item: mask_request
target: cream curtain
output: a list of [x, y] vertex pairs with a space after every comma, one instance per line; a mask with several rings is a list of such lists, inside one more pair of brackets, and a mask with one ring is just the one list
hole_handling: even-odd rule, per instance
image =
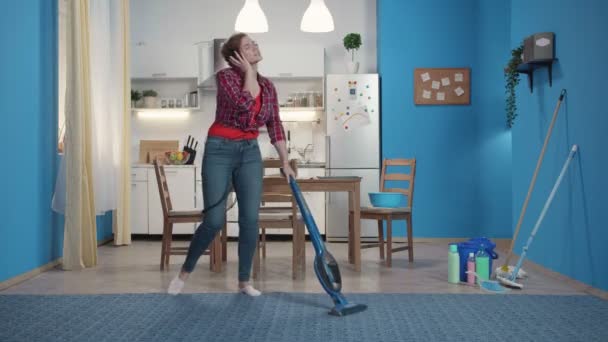
[[66, 42], [66, 103], [65, 107], [66, 127], [65, 149], [66, 175], [66, 194], [65, 227], [63, 253], [63, 268], [69, 270], [95, 266], [97, 262], [96, 228], [92, 170], [91, 131], [92, 112], [91, 110], [90, 71], [88, 0], [73, 0], [67, 5]]
[[129, 6], [130, 8], [129, 0], [113, 0], [113, 4], [119, 8], [121, 15], [113, 26], [117, 28], [121, 39], [122, 47], [119, 56], [122, 61], [122, 86], [124, 93], [122, 104], [122, 125], [121, 148], [119, 158], [119, 170], [120, 174], [119, 181], [117, 208], [114, 214], [114, 245], [125, 245], [131, 243], [130, 215], [131, 181], [131, 170], [130, 166], [131, 162], [130, 149], [131, 140], [130, 89], [130, 70], [129, 72], [130, 59]]

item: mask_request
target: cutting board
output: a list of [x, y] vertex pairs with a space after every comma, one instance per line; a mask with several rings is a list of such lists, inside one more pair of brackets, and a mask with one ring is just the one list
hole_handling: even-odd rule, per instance
[[169, 151], [177, 151], [179, 148], [179, 140], [140, 140], [139, 145], [139, 163], [151, 163], [155, 156], [157, 156], [160, 154], [164, 155], [164, 152]]

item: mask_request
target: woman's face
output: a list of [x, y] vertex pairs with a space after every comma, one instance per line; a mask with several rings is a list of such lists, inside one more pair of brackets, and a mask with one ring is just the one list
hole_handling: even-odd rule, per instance
[[241, 41], [239, 52], [252, 66], [262, 60], [262, 57], [259, 50], [257, 43], [248, 36], [244, 36]]

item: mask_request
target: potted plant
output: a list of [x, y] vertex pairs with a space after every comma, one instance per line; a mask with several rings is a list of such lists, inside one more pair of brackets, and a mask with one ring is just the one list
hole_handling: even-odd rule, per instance
[[144, 107], [149, 108], [153, 108], [157, 107], [156, 102], [156, 98], [158, 94], [156, 91], [152, 90], [144, 90], [143, 93], [144, 103]]
[[137, 107], [137, 103], [142, 97], [142, 93], [136, 90], [131, 89], [131, 106], [132, 108], [136, 108]]
[[351, 52], [351, 61], [347, 63], [347, 68], [350, 73], [357, 73], [359, 66], [359, 61], [355, 62], [355, 51], [359, 49], [362, 44], [361, 35], [357, 33], [348, 33], [343, 39], [343, 43], [346, 50]]
[[504, 73], [506, 84], [505, 83], [506, 103], [506, 117], [507, 125], [510, 129], [517, 115], [516, 110], [517, 110], [515, 89], [520, 80], [520, 74], [517, 70], [518, 67], [522, 62], [523, 45], [521, 45], [511, 51], [511, 57], [506, 68], [504, 69]]

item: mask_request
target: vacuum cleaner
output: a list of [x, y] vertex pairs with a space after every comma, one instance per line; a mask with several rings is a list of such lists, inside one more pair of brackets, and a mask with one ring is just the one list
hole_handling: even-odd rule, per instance
[[360, 312], [367, 309], [367, 305], [349, 303], [341, 292], [341, 278], [339, 268], [335, 259], [326, 248], [322, 240], [317, 226], [298, 185], [294, 178], [290, 176], [289, 181], [292, 191], [297, 203], [313, 244], [316, 254], [314, 262], [314, 271], [322, 286], [332, 299], [335, 305], [329, 312], [330, 315], [343, 316]]

